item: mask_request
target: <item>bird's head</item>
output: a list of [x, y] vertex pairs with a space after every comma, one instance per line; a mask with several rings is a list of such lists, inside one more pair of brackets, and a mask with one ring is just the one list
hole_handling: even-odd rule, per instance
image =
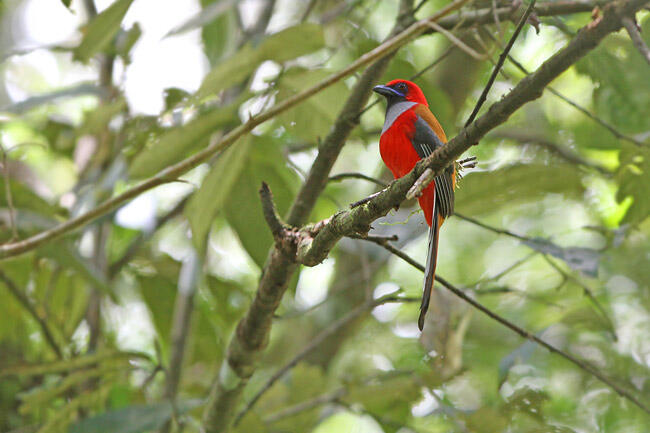
[[420, 88], [414, 82], [398, 79], [389, 82], [385, 85], [380, 85], [373, 88], [373, 91], [386, 97], [389, 104], [390, 104], [402, 101], [406, 101], [413, 102], [427, 106], [428, 104], [424, 95]]

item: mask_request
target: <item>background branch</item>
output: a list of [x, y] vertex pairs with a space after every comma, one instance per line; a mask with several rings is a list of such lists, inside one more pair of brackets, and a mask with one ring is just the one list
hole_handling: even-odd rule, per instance
[[[590, 374], [614, 390], [617, 394], [633, 403], [645, 412], [650, 414], [650, 408], [630, 392], [611, 379], [604, 375], [599, 370], [550, 344], [499, 315], [481, 304], [472, 298], [440, 276], [436, 275], [435, 279], [445, 287], [449, 291], [489, 317], [503, 325], [518, 334], [522, 337], [531, 341], [562, 357], [575, 365], [582, 370]], [[406, 254], [391, 245], [385, 241], [378, 241], [359, 237], [359, 239], [367, 240], [381, 246], [392, 253], [419, 270], [424, 272], [424, 266], [420, 264]]]

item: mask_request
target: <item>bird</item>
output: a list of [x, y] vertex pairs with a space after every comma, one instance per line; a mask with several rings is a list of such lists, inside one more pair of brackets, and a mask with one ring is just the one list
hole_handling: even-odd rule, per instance
[[[420, 159], [425, 158], [438, 148], [444, 146], [447, 140], [444, 130], [429, 108], [428, 103], [421, 89], [412, 81], [397, 79], [382, 85], [374, 86], [373, 91], [385, 97], [387, 102], [385, 120], [380, 137], [379, 144], [381, 158], [396, 179], [408, 174]], [[456, 164], [451, 164], [424, 189], [418, 200], [429, 228], [428, 247], [422, 298], [417, 326], [422, 331], [431, 296], [435, 275], [438, 251], [439, 231], [445, 219], [452, 215], [454, 210], [454, 192], [456, 185]]]

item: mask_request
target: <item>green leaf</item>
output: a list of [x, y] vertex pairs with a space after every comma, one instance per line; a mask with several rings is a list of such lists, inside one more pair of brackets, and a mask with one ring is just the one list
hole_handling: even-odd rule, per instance
[[597, 250], [591, 248], [575, 247], [568, 247], [564, 248], [557, 245], [544, 239], [533, 239], [521, 241], [526, 245], [533, 249], [542, 253], [551, 255], [560, 259], [567, 263], [570, 267], [583, 273], [588, 276], [593, 277], [597, 276], [601, 253]]
[[[224, 207], [226, 202], [231, 199], [231, 192], [244, 167], [247, 160], [252, 141], [250, 137], [247, 137], [232, 145], [221, 154], [202, 183], [201, 187], [192, 196], [185, 208], [185, 214], [189, 221], [192, 231], [194, 244], [198, 251], [203, 251], [209, 230], [215, 217]], [[236, 189], [235, 194], [242, 193]]]
[[77, 129], [77, 136], [88, 135], [96, 135], [105, 130], [110, 121], [116, 116], [127, 109], [126, 99], [120, 97], [113, 101], [107, 104], [103, 104], [85, 113], [83, 124]]
[[632, 202], [621, 222], [625, 224], [638, 224], [645, 220], [650, 214], [650, 151], [636, 147], [626, 146], [620, 155], [620, 167], [617, 174], [617, 178], [619, 182], [619, 189], [616, 197], [619, 202], [625, 201], [628, 197], [632, 197]]
[[262, 54], [263, 59], [276, 61], [280, 63], [316, 51], [324, 46], [324, 39], [322, 26], [314, 23], [302, 23], [273, 34], [260, 43], [258, 49]]
[[513, 206], [523, 203], [533, 201], [549, 193], [559, 193], [569, 197], [581, 197], [584, 190], [579, 171], [576, 167], [568, 164], [555, 164], [551, 166], [540, 164], [521, 164], [504, 167], [490, 172], [478, 172], [470, 173], [459, 182], [459, 188], [456, 194], [457, 211], [472, 215], [494, 212], [505, 206]]
[[[282, 113], [279, 117], [288, 134], [314, 143], [317, 138], [325, 136], [329, 131], [347, 96], [348, 90], [343, 82], [340, 82], [313, 96], [298, 106]], [[329, 76], [327, 70], [308, 70], [301, 68], [292, 68], [282, 75], [279, 85], [278, 100], [284, 100], [315, 84]]]
[[73, 0], [61, 0], [61, 2], [65, 7], [69, 9], [70, 7], [71, 1]]
[[154, 143], [143, 150], [136, 156], [131, 164], [129, 172], [133, 178], [141, 178], [153, 175], [164, 168], [178, 161], [193, 149], [201, 145], [208, 136], [217, 130], [227, 125], [236, 119], [232, 107], [221, 109], [216, 109], [200, 115], [183, 126], [171, 129], [160, 136]]
[[133, 0], [118, 0], [101, 13], [94, 18], [88, 25], [81, 43], [74, 51], [74, 55], [75, 59], [85, 62], [97, 53], [107, 47], [120, 28], [121, 23]]
[[310, 53], [324, 46], [324, 39], [321, 26], [309, 23], [304, 23], [273, 34], [263, 41], [256, 48], [249, 44], [242, 47], [235, 55], [220, 63], [207, 74], [196, 95], [199, 99], [217, 94], [222, 90], [242, 81], [252, 74], [260, 63], [266, 60], [282, 62]]
[[[97, 415], [93, 417], [82, 420], [70, 427], [69, 433], [103, 433], [108, 432], [131, 433], [139, 433], [158, 429], [171, 418], [173, 411], [171, 403], [165, 402], [149, 405], [135, 405]], [[176, 413], [179, 415], [204, 404], [201, 400], [187, 400], [176, 403]]]
[[262, 268], [269, 249], [273, 242], [272, 236], [264, 219], [258, 191], [263, 181], [269, 185], [273, 194], [276, 206], [280, 215], [284, 215], [288, 209], [295, 195], [299, 180], [297, 176], [286, 164], [285, 159], [280, 149], [279, 143], [267, 137], [253, 137], [253, 151], [249, 153], [249, 159], [236, 182], [236, 194], [231, 194], [225, 205], [225, 211], [228, 222], [235, 230], [244, 247], [253, 260]]
[[[650, 110], [650, 100], [647, 96], [650, 92], [650, 82], [647, 78], [647, 65], [628, 38], [613, 37], [608, 38], [587, 56], [577, 63], [577, 70], [593, 79], [598, 85], [594, 91], [595, 112], [624, 132], [639, 133], [646, 132], [648, 128], [648, 118], [647, 114]], [[644, 27], [646, 38], [650, 30], [650, 21], [646, 20]]]

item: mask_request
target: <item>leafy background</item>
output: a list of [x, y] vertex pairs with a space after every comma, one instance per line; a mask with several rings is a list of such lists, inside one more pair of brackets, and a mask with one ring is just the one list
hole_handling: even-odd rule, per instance
[[[350, 77], [259, 128], [223, 153], [177, 180], [146, 193], [118, 211], [81, 230], [27, 254], [0, 262], [0, 431], [83, 432], [199, 431], [202, 407], [232, 332], [251, 300], [272, 240], [263, 219], [257, 191], [262, 181], [269, 183], [281, 214], [286, 212], [356, 78]], [[83, 1], [6, 0], [0, 4], [0, 137], [4, 153], [0, 194], [0, 242], [24, 238], [84, 211], [201, 148], [252, 115], [327, 77], [375, 46], [387, 35], [397, 15], [397, 0], [304, 1], [212, 1], [102, 0], [95, 17]], [[609, 376], [647, 405], [650, 400], [650, 150], [650, 127], [649, 68], [623, 31], [614, 35], [552, 84], [554, 90], [590, 112], [591, 118], [548, 91], [467, 153], [479, 157], [480, 167], [467, 173], [456, 196], [459, 217], [449, 219], [443, 230], [438, 272], [494, 311]], [[235, 429], [241, 432], [645, 432], [650, 430], [648, 415], [576, 366], [523, 339], [440, 289], [436, 294], [436, 313], [421, 336], [416, 327], [417, 302], [383, 304], [347, 323], [266, 391]], [[394, 293], [407, 299], [419, 297], [422, 274], [378, 246], [345, 238], [321, 266], [300, 269], [278, 311], [268, 347], [243, 397], [248, 402], [267, 380], [321, 332], [368, 297]], [[451, 138], [467, 118], [492, 68], [453, 47], [448, 57], [416, 79]], [[390, 181], [376, 149], [384, 111], [380, 103], [365, 112], [331, 174], [355, 172]], [[528, 69], [534, 69], [591, 19], [587, 13], [541, 19], [540, 31], [527, 27], [511, 53]], [[398, 247], [423, 262], [427, 229], [411, 202], [374, 224], [374, 234], [399, 236]], [[382, 80], [413, 76], [452, 46], [443, 35], [422, 36], [399, 51]], [[349, 179], [329, 183], [310, 220], [322, 220], [378, 188], [365, 180]], [[169, 365], [173, 363], [175, 311], [190, 290], [193, 313], [183, 337], [186, 347], [178, 388], [170, 385]], [[454, 32], [476, 50], [496, 59], [500, 46], [485, 35], [486, 31], [502, 42], [514, 31], [511, 22]], [[494, 102], [524, 75], [509, 61], [489, 97]], [[446, 2], [429, 0], [418, 10], [417, 17], [429, 16]], [[645, 41], [650, 44], [650, 20], [647, 11], [639, 15]], [[475, 1], [467, 10], [491, 3]]]

